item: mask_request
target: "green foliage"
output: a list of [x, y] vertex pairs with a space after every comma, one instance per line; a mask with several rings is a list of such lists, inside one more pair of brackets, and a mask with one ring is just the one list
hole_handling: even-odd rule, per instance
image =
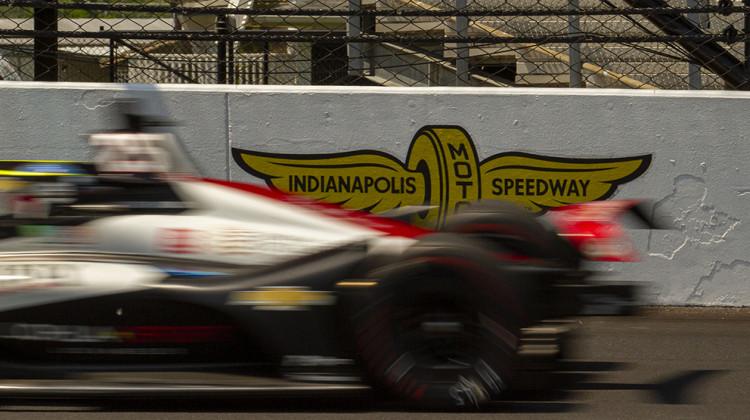
[[0, 18], [6, 19], [33, 18], [33, 9], [29, 8], [16, 7], [8, 6], [0, 6]]

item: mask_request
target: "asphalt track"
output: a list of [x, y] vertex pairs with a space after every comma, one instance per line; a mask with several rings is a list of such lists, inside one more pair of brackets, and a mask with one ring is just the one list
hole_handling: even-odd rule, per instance
[[629, 419], [676, 418], [735, 419], [750, 418], [750, 309], [680, 309], [650, 309], [632, 317], [603, 317], [581, 318], [576, 333], [578, 337], [561, 372], [549, 378], [547, 390], [517, 393], [481, 412], [459, 413], [420, 412], [399, 404], [378, 402], [366, 397], [249, 399], [199, 399], [45, 400], [0, 400], [0, 420], [29, 419], [83, 420], [96, 419], [118, 420], [145, 419], [201, 419], [214, 420], [260, 418], [267, 419], [385, 419], [392, 420], [415, 419]]

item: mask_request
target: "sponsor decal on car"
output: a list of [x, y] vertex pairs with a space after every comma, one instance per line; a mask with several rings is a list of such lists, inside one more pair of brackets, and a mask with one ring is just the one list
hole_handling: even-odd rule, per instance
[[611, 158], [573, 158], [546, 156], [519, 152], [507, 152], [494, 155], [480, 161], [473, 141], [463, 128], [455, 126], [427, 126], [418, 131], [412, 140], [405, 162], [387, 153], [370, 150], [315, 155], [266, 153], [233, 148], [233, 159], [243, 170], [266, 181], [268, 185], [279, 190], [304, 194], [350, 208], [379, 213], [410, 205], [430, 205], [431, 209], [416, 215], [414, 222], [432, 228], [441, 226], [446, 217], [471, 202], [481, 199], [502, 199], [516, 202], [530, 212], [537, 213], [563, 205], [606, 199], [614, 193], [618, 186], [639, 177], [650, 165], [651, 155]]
[[76, 176], [89, 174], [84, 164], [76, 162], [42, 161], [0, 161], [0, 176], [7, 177], [5, 176], [15, 177], [19, 176], [28, 177], [65, 176], [69, 175]]
[[13, 177], [3, 178], [1, 177], [3, 176], [0, 172], [0, 193], [6, 193], [21, 190], [28, 187], [29, 182], [20, 180]]
[[0, 338], [27, 341], [71, 342], [76, 343], [134, 343], [138, 344], [149, 343], [213, 343], [230, 341], [233, 331], [232, 326], [126, 326], [122, 327], [106, 326], [42, 324], [20, 323], [0, 323]]
[[228, 300], [228, 304], [235, 305], [247, 305], [251, 306], [256, 310], [306, 310], [313, 306], [330, 306], [334, 304], [336, 300], [335, 295], [331, 292], [310, 290], [306, 287], [281, 287], [270, 286], [268, 287], [260, 287], [250, 291], [237, 291], [231, 293]]
[[200, 230], [181, 228], [160, 228], [157, 237], [157, 250], [161, 252], [177, 254], [195, 254], [204, 252], [204, 246], [207, 233]]
[[167, 277], [165, 273], [146, 264], [126, 263], [119, 260], [111, 261], [101, 259], [97, 262], [78, 262], [58, 260], [43, 261], [27, 257], [27, 259], [0, 263], [0, 310], [9, 310], [74, 299], [80, 299], [142, 289]]
[[77, 286], [81, 284], [77, 279], [77, 270], [74, 264], [56, 263], [14, 263], [10, 264], [0, 264], [0, 296], [10, 294], [28, 291], [70, 286]]
[[23, 225], [17, 227], [18, 236], [28, 238], [33, 238], [33, 242], [47, 244], [84, 245], [90, 245], [96, 243], [96, 234], [95, 230], [87, 226], [63, 226], [41, 225]]
[[61, 325], [45, 324], [11, 323], [0, 323], [0, 338], [27, 341], [79, 342], [93, 342], [97, 343], [106, 342], [121, 342], [120, 337], [114, 327], [108, 326]]
[[331, 244], [319, 239], [312, 241], [307, 238], [281, 234], [277, 232], [269, 232], [228, 225], [210, 225], [206, 229], [188, 228], [158, 228], [156, 234], [156, 251], [171, 254], [209, 254], [222, 256], [243, 257], [260, 257], [267, 256], [275, 258], [286, 256], [297, 256], [323, 249]]
[[89, 141], [90, 145], [99, 148], [95, 160], [97, 168], [100, 172], [118, 173], [155, 173], [168, 172], [174, 167], [168, 151], [163, 148], [162, 143], [169, 141], [170, 135], [162, 133], [98, 133], [90, 136]]

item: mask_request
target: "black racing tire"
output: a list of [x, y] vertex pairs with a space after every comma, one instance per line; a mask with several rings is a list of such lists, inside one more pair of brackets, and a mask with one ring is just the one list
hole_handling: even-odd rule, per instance
[[504, 249], [528, 257], [554, 263], [570, 268], [576, 268], [580, 266], [582, 259], [581, 255], [570, 242], [560, 237], [553, 231], [545, 226], [535, 217], [512, 202], [501, 200], [488, 200], [478, 202], [448, 218], [443, 228], [446, 232], [459, 233], [481, 238], [486, 242], [495, 244]]
[[468, 410], [480, 407], [498, 397], [511, 383], [520, 365], [518, 353], [520, 330], [524, 323], [523, 307], [519, 303], [512, 286], [492, 257], [471, 241], [456, 235], [438, 235], [421, 242], [399, 262], [373, 272], [371, 276], [377, 283], [370, 302], [353, 317], [355, 350], [364, 375], [376, 389], [426, 408]]

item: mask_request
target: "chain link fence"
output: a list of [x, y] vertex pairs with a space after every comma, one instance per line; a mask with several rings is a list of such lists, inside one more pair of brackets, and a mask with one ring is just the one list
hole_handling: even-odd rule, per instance
[[242, 0], [98, 0], [0, 0], [0, 78], [7, 80], [34, 80], [137, 83], [198, 83], [243, 84], [544, 87], [608, 87], [646, 89], [749, 89], [750, 60], [750, 0]]

